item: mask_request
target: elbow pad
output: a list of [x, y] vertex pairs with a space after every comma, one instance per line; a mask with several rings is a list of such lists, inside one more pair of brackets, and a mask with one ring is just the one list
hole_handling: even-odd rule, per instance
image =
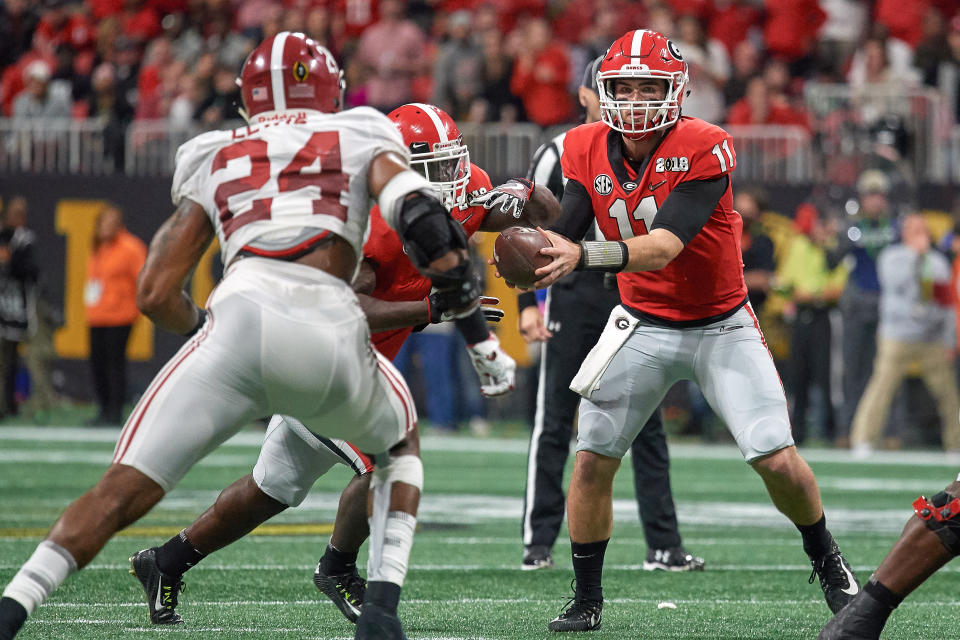
[[461, 225], [451, 217], [446, 208], [436, 198], [417, 192], [409, 194], [402, 202], [397, 220], [397, 231], [403, 241], [406, 252], [416, 267], [422, 271], [433, 261], [452, 250], [468, 248], [467, 237]]

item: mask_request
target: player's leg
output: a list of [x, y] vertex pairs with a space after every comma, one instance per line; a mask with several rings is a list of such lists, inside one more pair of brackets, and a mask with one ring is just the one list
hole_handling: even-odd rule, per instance
[[674, 381], [669, 364], [659, 353], [663, 342], [671, 340], [665, 331], [652, 327], [638, 327], [610, 360], [590, 398], [580, 401], [577, 453], [568, 495], [568, 523], [576, 584], [574, 597], [568, 605], [547, 627], [554, 631], [587, 631], [600, 629], [603, 598], [602, 570], [605, 551], [612, 531], [612, 489], [614, 476], [626, 451]]
[[406, 640], [397, 613], [401, 589], [406, 575], [423, 481], [423, 468], [419, 455], [419, 438], [414, 429], [406, 439], [391, 449], [388, 454], [377, 454], [369, 492], [370, 546], [367, 576], [367, 589], [355, 636], [356, 640]]
[[214, 331], [212, 319], [203, 330], [183, 347], [158, 374], [137, 405], [120, 434], [112, 464], [96, 486], [68, 507], [52, 528], [50, 534], [11, 582], [5, 594], [18, 601], [26, 612], [31, 612], [73, 571], [88, 564], [115, 533], [139, 519], [163, 497], [196, 462], [215, 448], [258, 412], [257, 402], [250, 394], [237, 392], [238, 381], [224, 371], [237, 371], [236, 359], [245, 355], [232, 344], [228, 349], [221, 346], [221, 342], [236, 343], [237, 332], [249, 334], [249, 323], [219, 321]]
[[774, 504], [800, 530], [804, 549], [811, 561], [815, 575], [819, 576], [828, 606], [836, 613], [860, 590], [856, 579], [827, 528], [818, 486], [812, 471], [796, 450], [790, 431], [786, 400], [772, 359], [750, 308], [746, 306], [730, 318], [703, 329], [694, 364], [694, 372], [707, 400], [728, 426], [746, 460], [761, 477]]
[[660, 411], [656, 410], [631, 444], [631, 461], [634, 477], [634, 485], [640, 517], [648, 550], [643, 566], [644, 570], [665, 570], [678, 571], [703, 570], [705, 564], [703, 559], [692, 555], [683, 548], [670, 484], [669, 465], [669, 454]]
[[826, 625], [819, 635], [820, 640], [878, 640], [888, 618], [901, 601], [934, 573], [960, 553], [960, 502], [955, 501], [960, 495], [960, 482], [955, 481], [942, 492], [928, 501], [922, 498], [914, 503], [915, 515], [907, 523], [900, 537], [858, 596]]
[[584, 349], [579, 318], [584, 316], [582, 308], [568, 289], [553, 287], [548, 294], [547, 313], [554, 336], [542, 346], [534, 423], [528, 453], [526, 483], [523, 508], [522, 531], [524, 549], [522, 568], [529, 570], [553, 566], [552, 549], [563, 521], [565, 502], [563, 487], [563, 474], [568, 456], [574, 421], [580, 396], [569, 389], [570, 381], [576, 373], [590, 346]]

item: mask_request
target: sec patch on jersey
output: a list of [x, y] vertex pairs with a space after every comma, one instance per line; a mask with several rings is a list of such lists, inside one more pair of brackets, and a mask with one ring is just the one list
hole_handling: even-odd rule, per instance
[[551, 262], [553, 258], [539, 253], [540, 249], [551, 246], [550, 241], [535, 229], [525, 227], [513, 226], [502, 231], [498, 236], [495, 243], [493, 256], [499, 273], [507, 282], [522, 288], [532, 288], [537, 278], [535, 271]]

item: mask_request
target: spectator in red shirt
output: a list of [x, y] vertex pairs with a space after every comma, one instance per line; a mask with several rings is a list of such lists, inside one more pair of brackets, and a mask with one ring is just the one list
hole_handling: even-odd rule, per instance
[[95, 29], [81, 7], [67, 0], [45, 0], [41, 18], [34, 34], [33, 49], [42, 56], [49, 58], [54, 57], [58, 46], [68, 46], [77, 53], [93, 49], [95, 34]]
[[818, 0], [765, 0], [767, 18], [764, 27], [764, 39], [767, 49], [771, 56], [780, 58], [790, 63], [793, 75], [803, 75], [811, 61], [811, 55], [815, 47], [819, 30], [828, 15], [819, 6]]
[[747, 40], [750, 30], [761, 23], [761, 13], [758, 7], [747, 0], [716, 0], [714, 10], [710, 18], [708, 29], [709, 37], [721, 42], [726, 46], [728, 53], [732, 56], [738, 44]]
[[797, 125], [809, 128], [809, 123], [805, 114], [787, 105], [771, 99], [770, 91], [763, 77], [755, 76], [748, 83], [745, 97], [732, 105], [728, 113], [727, 124], [732, 125]]
[[929, 0], [876, 0], [874, 18], [876, 22], [885, 26], [890, 36], [900, 39], [915, 48], [923, 38], [923, 18], [930, 4]]
[[553, 42], [549, 24], [544, 18], [534, 18], [525, 25], [525, 38], [521, 39], [522, 44], [517, 54], [510, 86], [511, 93], [521, 98], [528, 117], [533, 122], [544, 127], [566, 122], [572, 115], [572, 101], [567, 86], [570, 73], [569, 57], [564, 47]]

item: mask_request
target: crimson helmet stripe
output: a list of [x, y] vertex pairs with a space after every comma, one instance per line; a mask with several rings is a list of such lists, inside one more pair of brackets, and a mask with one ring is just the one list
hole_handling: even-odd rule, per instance
[[289, 32], [281, 32], [275, 36], [271, 51], [270, 69], [274, 108], [278, 111], [286, 110], [286, 98], [284, 90], [283, 73], [284, 66], [283, 64], [284, 50]]
[[446, 128], [439, 116], [437, 112], [437, 107], [422, 103], [411, 103], [411, 105], [418, 107], [427, 114], [436, 129], [440, 143], [449, 142], [449, 139]]

